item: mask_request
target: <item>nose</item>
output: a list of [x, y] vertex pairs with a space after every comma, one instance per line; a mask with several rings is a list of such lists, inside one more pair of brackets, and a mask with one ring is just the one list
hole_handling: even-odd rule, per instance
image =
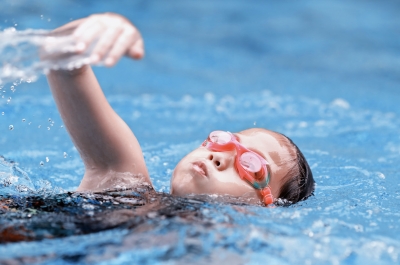
[[233, 152], [213, 152], [209, 154], [208, 158], [213, 164], [217, 169], [217, 170], [222, 171], [229, 167], [233, 160], [234, 156]]

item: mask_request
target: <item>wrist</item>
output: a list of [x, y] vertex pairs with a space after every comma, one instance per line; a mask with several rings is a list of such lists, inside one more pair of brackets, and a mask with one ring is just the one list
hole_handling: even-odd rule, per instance
[[90, 65], [84, 65], [82, 67], [70, 70], [64, 69], [54, 70], [50, 70], [48, 74], [46, 75], [62, 75], [72, 77], [81, 75], [88, 71], [90, 69]]

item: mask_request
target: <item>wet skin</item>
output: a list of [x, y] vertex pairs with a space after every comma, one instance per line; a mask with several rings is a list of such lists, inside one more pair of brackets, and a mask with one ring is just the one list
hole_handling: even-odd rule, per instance
[[[171, 181], [171, 193], [176, 195], [199, 194], [226, 194], [236, 196], [251, 198], [259, 198], [259, 193], [249, 184], [244, 180], [241, 179], [234, 165], [236, 154], [236, 150], [221, 152], [210, 151], [205, 147], [201, 146], [187, 155], [179, 162], [174, 171]], [[278, 196], [283, 181], [282, 180], [293, 164], [284, 162], [293, 160], [294, 152], [284, 139], [274, 132], [263, 129], [256, 128], [243, 131], [235, 134], [241, 144], [265, 158], [269, 163], [269, 168], [271, 175], [271, 179], [269, 184], [274, 197]]]

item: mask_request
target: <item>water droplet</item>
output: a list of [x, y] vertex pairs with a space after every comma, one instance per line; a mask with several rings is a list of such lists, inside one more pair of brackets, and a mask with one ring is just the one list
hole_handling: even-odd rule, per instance
[[48, 157], [45, 158], [47, 163], [50, 161]]
[[3, 115], [6, 113], [2, 112], [2, 116]]
[[43, 166], [44, 164], [44, 162], [42, 161], [40, 161], [40, 166]]
[[65, 126], [61, 125], [60, 128], [63, 128]]
[[42, 20], [44, 16], [42, 15], [40, 15], [40, 17]]
[[53, 120], [50, 118], [47, 120], [50, 122]]
[[41, 125], [39, 125], [38, 127], [40, 130], [41, 126]]
[[30, 122], [27, 124], [30, 125], [32, 123]]
[[64, 158], [67, 158], [68, 156], [68, 155], [65, 151], [63, 154]]
[[9, 125], [9, 130], [13, 130], [14, 128], [14, 126], [13, 125]]
[[31, 79], [27, 79], [26, 81], [27, 83], [31, 83]]
[[47, 127], [47, 130], [50, 130], [50, 127]]
[[22, 119], [22, 122], [25, 122], [26, 120], [27, 119]]
[[254, 123], [254, 127], [256, 125], [256, 121], [254, 121], [253, 125]]

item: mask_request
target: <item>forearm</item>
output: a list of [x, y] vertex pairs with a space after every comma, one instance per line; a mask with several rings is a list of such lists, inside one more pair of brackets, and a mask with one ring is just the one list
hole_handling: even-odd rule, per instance
[[108, 172], [129, 172], [136, 175], [140, 175], [144, 176], [146, 181], [150, 182], [141, 150], [136, 138], [122, 119], [116, 114], [107, 101], [95, 76], [92, 70], [89, 66], [84, 66], [83, 68], [69, 72], [70, 71], [51, 71], [48, 75], [48, 79], [53, 95], [62, 118], [67, 129], [84, 162], [86, 169], [85, 178], [89, 177], [108, 174]]

